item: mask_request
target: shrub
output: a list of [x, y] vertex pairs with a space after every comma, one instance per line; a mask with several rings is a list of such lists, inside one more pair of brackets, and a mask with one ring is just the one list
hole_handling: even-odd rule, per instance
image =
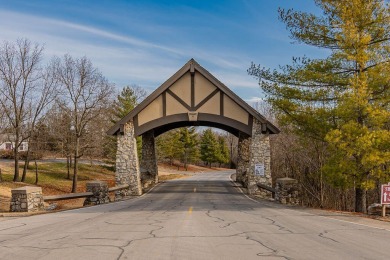
[[13, 151], [11, 150], [0, 150], [0, 159], [13, 159]]
[[[14, 159], [14, 155], [12, 150], [0, 150], [0, 159]], [[38, 159], [42, 159], [43, 157], [43, 152], [39, 152], [41, 151], [37, 152], [31, 152], [30, 155], [30, 160]], [[20, 152], [19, 153], [19, 159], [24, 160], [26, 159], [27, 153], [26, 151], [22, 151]]]

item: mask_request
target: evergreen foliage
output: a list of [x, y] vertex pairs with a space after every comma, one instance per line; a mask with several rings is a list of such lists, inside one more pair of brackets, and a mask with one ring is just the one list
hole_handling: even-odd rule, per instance
[[194, 127], [185, 127], [174, 130], [165, 133], [158, 138], [157, 139], [157, 146], [158, 154], [160, 159], [164, 159], [169, 161], [172, 166], [175, 159], [183, 163], [186, 170], [188, 169], [188, 163], [194, 163], [198, 160], [199, 156], [198, 146], [198, 135], [196, 132]]
[[213, 131], [209, 128], [204, 131], [201, 137], [200, 144], [200, 157], [203, 162], [211, 167], [211, 164], [217, 162], [220, 156], [219, 153], [219, 145], [217, 140]]
[[114, 102], [112, 112], [113, 116], [112, 121], [114, 124], [118, 121], [124, 117], [130, 112], [131, 112], [138, 103], [138, 99], [139, 97], [137, 96], [135, 88], [130, 86], [125, 86], [122, 90], [117, 96], [117, 98]]
[[189, 127], [191, 128], [184, 127], [186, 128], [180, 128], [179, 131], [179, 140], [181, 145], [180, 146], [181, 160], [184, 164], [185, 169], [187, 170], [188, 164], [188, 163], [195, 162], [199, 158], [199, 154], [197, 146], [198, 143], [197, 138], [197, 134], [194, 127]]
[[377, 181], [389, 179], [390, 153], [390, 63], [390, 8], [388, 2], [377, 0], [316, 0], [316, 5], [324, 11], [322, 16], [291, 10], [279, 10], [280, 20], [285, 23], [291, 34], [291, 38], [301, 43], [325, 49], [329, 55], [324, 59], [294, 58], [291, 65], [282, 66], [279, 70], [273, 70], [252, 64], [247, 73], [258, 78], [261, 87], [266, 94], [268, 102], [281, 113], [279, 119], [282, 124], [291, 126], [302, 137], [327, 143], [327, 160], [323, 169], [327, 175], [328, 180], [336, 185], [355, 188], [355, 210], [366, 212], [366, 190], [372, 188]]
[[[114, 124], [131, 112], [146, 95], [146, 91], [140, 87], [135, 85], [133, 86], [125, 86], [122, 90], [117, 96], [117, 99], [113, 102], [113, 106], [111, 110], [112, 117], [111, 122]], [[107, 136], [106, 141], [104, 147], [105, 155], [112, 160], [115, 160], [117, 147], [116, 136]], [[137, 137], [137, 150], [139, 158], [141, 159], [142, 153], [142, 137]]]
[[219, 135], [217, 139], [218, 143], [218, 162], [221, 167], [221, 164], [226, 164], [230, 162], [230, 152], [227, 146], [225, 139], [222, 135]]
[[173, 130], [160, 135], [156, 140], [157, 152], [159, 160], [168, 160], [171, 166], [172, 164], [173, 166], [174, 160], [179, 159], [179, 158], [181, 147], [179, 131], [177, 130]]

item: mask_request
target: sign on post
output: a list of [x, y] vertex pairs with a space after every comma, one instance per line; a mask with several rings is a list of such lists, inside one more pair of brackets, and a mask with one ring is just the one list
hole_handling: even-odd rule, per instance
[[386, 215], [386, 205], [390, 204], [390, 183], [386, 184], [383, 184], [381, 187], [381, 195], [382, 213], [382, 217], [385, 217]]
[[258, 176], [265, 176], [265, 168], [264, 164], [255, 164], [255, 175]]
[[381, 189], [381, 203], [382, 205], [386, 204], [390, 204], [390, 183], [386, 184], [383, 184]]

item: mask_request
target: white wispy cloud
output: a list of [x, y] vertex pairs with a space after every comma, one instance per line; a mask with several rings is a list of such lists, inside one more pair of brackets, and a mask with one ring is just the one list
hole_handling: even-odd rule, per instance
[[263, 102], [265, 99], [262, 97], [252, 97], [244, 100], [246, 101], [246, 102], [251, 104], [259, 102]]
[[[93, 27], [74, 23], [61, 20], [41, 17], [25, 14], [9, 11], [0, 11], [0, 15], [4, 23], [8, 24], [9, 27], [12, 24], [18, 27], [22, 26], [26, 29], [29, 28], [31, 29], [25, 31], [31, 31], [32, 27], [36, 29], [33, 31], [57, 31], [57, 34], [61, 34], [61, 30], [66, 29], [76, 30], [77, 31], [95, 35], [103, 38], [120, 42], [143, 48], [153, 48], [169, 52], [176, 54], [182, 55], [183, 54], [176, 49], [150, 42], [134, 37], [117, 34]], [[16, 33], [19, 31], [12, 30]], [[66, 31], [62, 31], [62, 33], [66, 33]]]
[[155, 41], [145, 40], [136, 36], [119, 34], [103, 29], [67, 21], [4, 10], [0, 10], [0, 17], [2, 17], [2, 25], [0, 29], [0, 40], [7, 40], [12, 41], [21, 37], [25, 37], [33, 41], [45, 44], [45, 53], [47, 57], [54, 55], [61, 56], [67, 53], [77, 57], [87, 55], [93, 62], [108, 78], [119, 86], [127, 84], [137, 84], [152, 89], [157, 87], [180, 68], [190, 58], [195, 58], [208, 69], [225, 84], [237, 91], [241, 88], [258, 88], [257, 82], [246, 74], [246, 69], [249, 65], [248, 59], [240, 54], [221, 49], [217, 51], [213, 50], [205, 50], [200, 46], [190, 44], [177, 46], [173, 44], [168, 46]]

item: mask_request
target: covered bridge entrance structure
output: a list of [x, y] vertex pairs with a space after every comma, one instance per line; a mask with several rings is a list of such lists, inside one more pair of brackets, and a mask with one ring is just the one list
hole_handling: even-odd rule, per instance
[[[272, 124], [194, 60], [193, 58], [136, 107], [109, 130], [108, 135], [117, 135], [116, 180], [117, 185], [129, 184], [130, 188], [117, 195], [119, 197], [130, 195], [142, 195], [140, 167], [146, 170], [154, 182], [158, 183], [158, 174], [155, 145], [155, 137], [165, 132], [179, 127], [192, 126], [206, 126], [219, 128], [227, 131], [238, 137], [237, 180], [243, 183], [251, 194], [261, 193], [256, 183], [260, 183], [271, 186], [270, 151], [269, 135], [279, 133], [279, 129]], [[142, 162], [138, 161], [136, 136], [142, 136]]]

